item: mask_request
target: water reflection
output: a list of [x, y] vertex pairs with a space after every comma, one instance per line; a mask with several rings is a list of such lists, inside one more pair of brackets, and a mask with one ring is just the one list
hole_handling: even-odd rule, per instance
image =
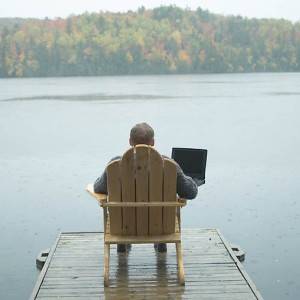
[[104, 287], [104, 295], [106, 300], [113, 299], [127, 299], [130, 297], [129, 294], [129, 290], [130, 290], [128, 286], [129, 279], [128, 270], [128, 265], [129, 253], [118, 253], [116, 254], [117, 260], [115, 272], [114, 271], [114, 266], [113, 262], [115, 255], [114, 253], [111, 253], [110, 270], [110, 287]]
[[159, 253], [157, 250], [155, 254], [156, 256], [156, 270], [157, 280], [158, 286], [167, 286], [168, 284], [168, 279], [167, 260], [167, 253]]
[[[174, 279], [177, 280], [177, 277], [173, 278], [178, 274], [171, 273], [171, 265], [169, 265], [168, 258], [170, 257], [170, 253], [166, 252], [164, 253], [160, 253], [156, 250], [156, 265], [157, 285], [157, 293], [156, 291], [157, 296], [164, 296], [166, 300], [167, 299], [182, 299], [182, 296], [184, 292], [184, 287], [179, 285], [179, 283], [175, 281], [175, 285], [177, 283], [177, 287], [174, 287]], [[174, 293], [176, 289], [176, 293], [174, 295]], [[177, 267], [176, 270], [177, 272]]]
[[118, 253], [117, 256], [117, 262], [118, 260], [117, 268], [115, 276], [116, 276], [116, 286], [124, 286], [128, 287], [129, 278], [128, 271], [128, 266], [129, 252], [127, 253]]
[[[132, 297], [136, 297], [144, 299], [150, 299], [163, 297], [165, 299], [181, 299], [184, 292], [184, 287], [180, 286], [177, 280], [176, 258], [172, 250], [167, 253], [160, 253], [151, 249], [154, 245], [145, 245], [141, 246], [135, 245], [135, 249], [132, 252], [112, 254], [111, 258], [110, 283], [109, 287], [104, 288], [105, 300], [118, 299], [131, 299]], [[151, 247], [150, 249], [144, 250], [143, 247]]]

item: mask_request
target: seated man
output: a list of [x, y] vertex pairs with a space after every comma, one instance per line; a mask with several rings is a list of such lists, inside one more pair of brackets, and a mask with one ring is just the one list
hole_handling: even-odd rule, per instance
[[[144, 144], [154, 146], [154, 131], [151, 126], [146, 123], [139, 123], [134, 126], [131, 130], [130, 134], [129, 143], [131, 146], [135, 146], [139, 144]], [[177, 172], [177, 193], [179, 197], [187, 199], [192, 199], [196, 197], [198, 190], [197, 185], [191, 177], [185, 175], [180, 166], [176, 162]], [[101, 177], [98, 178], [94, 184], [94, 192], [99, 193], [107, 194], [107, 176], [105, 170]], [[166, 244], [162, 243], [155, 246], [159, 252], [163, 252], [167, 250]], [[118, 252], [122, 252], [126, 250], [125, 245], [118, 244]], [[116, 156], [111, 161], [121, 158], [120, 156]]]

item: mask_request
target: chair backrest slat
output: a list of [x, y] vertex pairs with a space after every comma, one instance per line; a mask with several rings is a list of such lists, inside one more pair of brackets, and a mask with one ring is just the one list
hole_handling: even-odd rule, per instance
[[[149, 154], [149, 184], [149, 202], [163, 202], [163, 160], [160, 154], [155, 150], [152, 147]], [[162, 207], [154, 207], [149, 209], [149, 235], [158, 235], [163, 233], [163, 223]]]
[[[119, 202], [164, 202], [162, 201], [172, 202], [176, 201], [176, 184], [177, 176], [175, 163], [169, 159], [165, 159], [152, 147], [145, 145], [139, 145], [128, 150], [123, 156], [121, 160], [110, 163], [107, 168], [108, 184], [108, 201]], [[175, 229], [176, 207], [150, 207], [128, 208], [109, 207], [109, 211], [111, 234], [136, 235], [157, 235], [174, 233]]]
[[[136, 147], [136, 151], [135, 155], [136, 159], [136, 163], [135, 167], [136, 173], [136, 202], [148, 202], [149, 190], [149, 164], [148, 160], [149, 156], [149, 147]], [[136, 208], [136, 215], [137, 235], [148, 235], [149, 231], [148, 226], [149, 222], [148, 218], [148, 214], [149, 208]]]
[[[131, 148], [124, 154], [121, 160], [121, 170], [122, 202], [135, 202], [135, 171], [134, 152], [134, 148]], [[136, 235], [136, 208], [122, 208], [123, 218], [123, 235]]]
[[[107, 183], [108, 187], [109, 201], [114, 202], [122, 202], [121, 191], [120, 164], [119, 160], [110, 163], [107, 168]], [[109, 210], [110, 214], [110, 218], [114, 221], [110, 224], [110, 233], [115, 234], [122, 234], [123, 232], [122, 215], [122, 208], [110, 208]]]
[[[163, 193], [164, 201], [171, 202], [175, 201], [176, 199], [176, 187], [177, 179], [176, 166], [172, 161], [168, 159], [164, 159], [164, 182], [163, 189], [164, 187]], [[166, 207], [164, 208], [163, 209], [163, 230], [164, 234], [174, 233], [175, 229], [175, 224], [176, 208], [174, 207]]]

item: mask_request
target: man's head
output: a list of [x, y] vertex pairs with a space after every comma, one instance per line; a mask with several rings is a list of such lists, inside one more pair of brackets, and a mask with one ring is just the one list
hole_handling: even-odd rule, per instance
[[134, 146], [138, 144], [146, 144], [152, 146], [154, 146], [154, 131], [152, 127], [146, 123], [141, 123], [137, 124], [131, 129], [130, 134], [129, 142], [131, 146]]

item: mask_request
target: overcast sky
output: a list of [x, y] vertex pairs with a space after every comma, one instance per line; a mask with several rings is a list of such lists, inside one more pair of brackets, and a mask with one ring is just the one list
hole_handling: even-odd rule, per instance
[[42, 18], [47, 17], [51, 18], [58, 17], [65, 17], [71, 14], [80, 14], [86, 11], [91, 12], [96, 12], [101, 10], [106, 11], [120, 11], [135, 10], [142, 5], [149, 9], [157, 6], [174, 4], [183, 8], [187, 7], [194, 9], [200, 6], [213, 12], [228, 15], [238, 15], [261, 18], [285, 18], [294, 21], [300, 21], [300, 0], [236, 0], [192, 0], [188, 1], [180, 0], [165, 1], [159, 0], [145, 0], [143, 1], [133, 0], [56, 0], [0, 0], [0, 17], [35, 17]]

